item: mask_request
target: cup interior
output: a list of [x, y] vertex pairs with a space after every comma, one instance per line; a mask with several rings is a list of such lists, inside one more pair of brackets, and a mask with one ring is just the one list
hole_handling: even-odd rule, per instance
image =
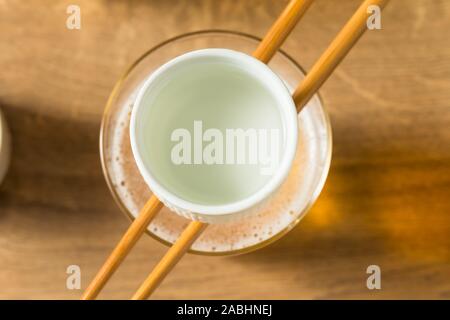
[[266, 65], [246, 54], [226, 49], [203, 49], [182, 55], [161, 66], [146, 80], [140, 89], [132, 113], [130, 127], [131, 146], [139, 170], [145, 181], [156, 195], [173, 205], [182, 209], [206, 215], [219, 215], [230, 214], [248, 209], [271, 195], [286, 178], [294, 158], [297, 141], [297, 116], [294, 103], [288, 90], [280, 79]]

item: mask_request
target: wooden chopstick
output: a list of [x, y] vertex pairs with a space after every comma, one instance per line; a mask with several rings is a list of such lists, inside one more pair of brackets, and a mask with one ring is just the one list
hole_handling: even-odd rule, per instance
[[177, 240], [167, 252], [136, 292], [133, 296], [131, 300], [140, 300], [145, 299], [151, 295], [152, 293], [176, 264], [181, 259], [183, 255], [190, 247], [200, 234], [206, 228], [207, 224], [197, 221], [191, 221]]
[[[331, 74], [335, 68], [342, 60], [366, 29], [367, 9], [369, 5], [379, 5], [381, 9], [389, 0], [366, 0], [358, 9], [319, 59], [310, 72], [294, 92], [293, 98], [296, 103], [299, 112], [303, 107]], [[162, 260], [146, 279], [132, 298], [133, 300], [142, 299], [147, 299], [163, 279], [181, 258], [182, 256], [202, 231], [204, 224], [197, 222], [191, 222], [185, 231], [189, 231], [188, 233], [184, 233], [168, 251]]]
[[354, 14], [341, 30], [307, 74], [305, 78], [296, 89], [293, 94], [293, 98], [299, 113], [305, 105], [318, 90], [326, 80], [332, 73], [338, 64], [340, 63], [367, 28], [366, 26], [368, 15], [367, 10], [370, 5], [378, 5], [382, 10], [389, 0], [366, 0], [357, 10]]
[[85, 291], [81, 299], [84, 300], [88, 300], [95, 299], [98, 294], [126, 256], [130, 251], [146, 229], [148, 225], [162, 207], [164, 205], [153, 195], [144, 206], [137, 217], [132, 223], [115, 248]]
[[[95, 299], [110, 278], [140, 237], [162, 206], [159, 200], [153, 195], [131, 225], [99, 271], [83, 294], [81, 299], [86, 300]], [[301, 17], [307, 9], [313, 0], [291, 0], [286, 8], [269, 31], [253, 55], [266, 63], [278, 49]], [[166, 256], [172, 257], [173, 263], [167, 264], [168, 270], [164, 275], [169, 272], [190, 246], [181, 245], [175, 246], [180, 240], [179, 238], [176, 243], [172, 246], [163, 258], [166, 259]], [[198, 232], [191, 234], [193, 238], [192, 243], [200, 234], [205, 228], [198, 228], [199, 222], [194, 221], [189, 224], [186, 230], [195, 230]], [[158, 283], [162, 282], [162, 276]]]
[[307, 0], [295, 1], [296, 0], [290, 2], [269, 30], [253, 54], [253, 57], [267, 64], [277, 51], [300, 19], [304, 14], [312, 3], [314, 0]]

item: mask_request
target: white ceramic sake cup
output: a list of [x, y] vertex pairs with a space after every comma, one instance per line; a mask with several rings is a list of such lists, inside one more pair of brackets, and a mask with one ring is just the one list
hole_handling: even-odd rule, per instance
[[[178, 214], [191, 219], [211, 223], [217, 223], [226, 222], [256, 212], [278, 189], [287, 177], [295, 156], [298, 132], [296, 107], [289, 91], [283, 82], [268, 66], [256, 59], [246, 54], [232, 50], [215, 48], [213, 49], [204, 49], [190, 52], [177, 57], [164, 64], [151, 74], [139, 89], [135, 103], [133, 107], [130, 123], [130, 136], [133, 155], [139, 170], [145, 181], [154, 194], [170, 209]], [[144, 161], [143, 148], [139, 141], [145, 139], [143, 131], [142, 114], [143, 110], [153, 107], [147, 98], [152, 95], [152, 88], [166, 81], [182, 67], [194, 63], [201, 63], [214, 61], [239, 67], [265, 86], [276, 99], [278, 111], [282, 122], [284, 135], [283, 148], [278, 167], [265, 184], [253, 194], [238, 201], [219, 205], [208, 205], [200, 203], [194, 203], [176, 195], [165, 187], [152, 173], [152, 168]]]

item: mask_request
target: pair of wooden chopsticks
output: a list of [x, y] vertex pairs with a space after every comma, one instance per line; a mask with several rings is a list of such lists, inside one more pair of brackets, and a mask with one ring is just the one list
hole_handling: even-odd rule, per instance
[[[293, 98], [299, 113], [354, 45], [366, 29], [366, 23], [368, 16], [367, 10], [369, 6], [376, 5], [382, 8], [387, 4], [388, 0], [365, 0], [314, 65], [311, 70], [293, 93]], [[153, 195], [142, 209], [139, 215], [133, 222], [86, 290], [82, 296], [83, 300], [95, 299], [98, 294], [143, 233], [158, 211], [162, 208], [162, 203]], [[142, 284], [132, 298], [136, 300], [148, 298], [175, 265], [198, 237], [207, 225], [198, 221], [192, 221]], [[254, 57], [266, 63], [270, 60], [314, 0], [292, 0], [276, 21], [253, 54]]]

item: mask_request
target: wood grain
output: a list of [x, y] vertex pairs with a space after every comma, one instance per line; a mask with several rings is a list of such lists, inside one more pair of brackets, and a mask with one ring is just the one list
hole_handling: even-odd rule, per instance
[[[154, 294], [153, 298], [367, 298], [450, 298], [450, 130], [450, 47], [445, 30], [450, 28], [450, 1], [395, 0], [382, 13], [383, 30], [368, 31], [322, 88], [321, 93], [332, 121], [334, 138], [332, 167], [325, 188], [318, 201], [302, 222], [283, 239], [260, 251], [236, 257], [220, 258], [187, 255]], [[115, 82], [126, 66], [151, 46], [179, 33], [209, 28], [233, 29], [262, 36], [288, 1], [94, 1], [80, 0], [82, 29], [74, 32], [65, 28], [66, 8], [70, 1], [0, 1], [0, 103], [12, 132], [13, 152], [11, 167], [0, 192], [0, 298], [78, 299], [83, 291], [66, 289], [66, 267], [75, 264], [81, 266], [83, 290], [129, 224], [112, 200], [101, 172], [98, 147], [99, 126], [104, 105]], [[282, 47], [308, 70], [361, 2], [356, 0], [316, 0]], [[99, 298], [128, 298], [167, 249], [149, 237], [143, 237]], [[382, 291], [369, 291], [366, 287], [366, 267], [372, 264], [380, 265], [382, 272]]]

